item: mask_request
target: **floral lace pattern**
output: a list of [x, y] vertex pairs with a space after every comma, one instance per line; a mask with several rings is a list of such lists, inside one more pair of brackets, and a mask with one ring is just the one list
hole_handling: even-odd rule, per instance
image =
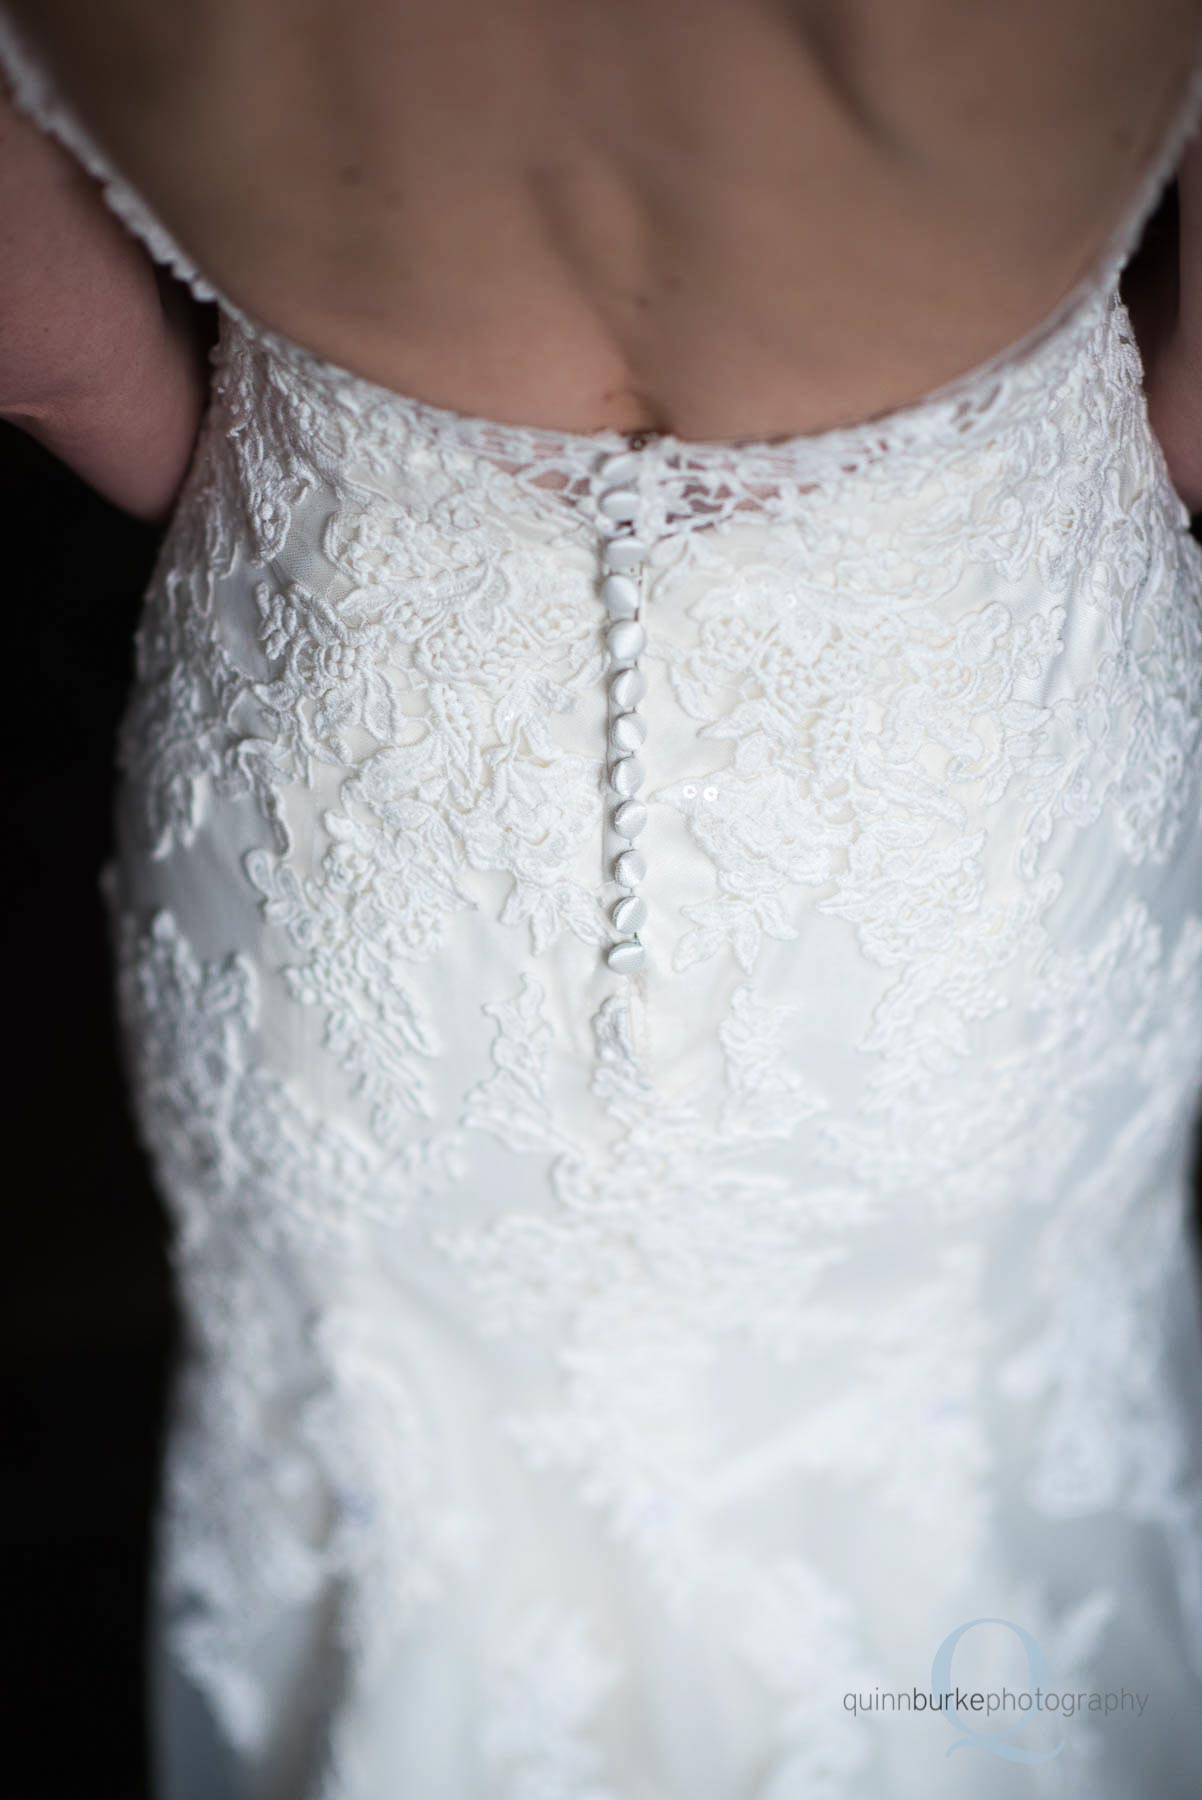
[[[405, 399], [332, 367], [223, 304], [209, 414], [146, 600], [120, 754], [117, 856], [106, 878], [133, 1101], [167, 1206], [186, 1334], [164, 1475], [157, 1577], [170, 1645], [260, 1800], [378, 1800], [382, 1792], [514, 1800], [943, 1800], [964, 1793], [961, 1759], [913, 1720], [850, 1719], [843, 1696], [925, 1685], [937, 1645], [961, 1620], [1008, 1617], [1036, 1635], [1062, 1688], [1157, 1687], [1158, 1731], [1080, 1719], [1063, 1755], [1024, 1768], [1031, 1795], [1185, 1798], [1202, 1748], [1188, 1684], [1202, 1674], [1202, 1338], [1186, 1214], [1188, 1159], [1202, 1076], [1202, 559], [1150, 431], [1117, 271], [1202, 103], [1202, 73], [1109, 263], [1029, 343], [888, 419], [768, 445], [640, 439], [634, 480], [645, 541], [648, 963], [625, 983], [605, 968], [614, 890], [606, 857], [602, 465], [626, 439], [499, 425]], [[79, 154], [154, 253], [211, 293], [73, 120], [0, 20], [19, 99]], [[994, 1800], [1014, 1771], [977, 1755], [973, 1793]]]
[[[469, 428], [286, 356], [227, 321], [205, 437], [148, 596], [122, 753], [121, 849], [111, 878], [135, 1097], [178, 1227], [181, 1292], [198, 1340], [167, 1493], [162, 1582], [181, 1610], [175, 1647], [245, 1755], [269, 1759], [292, 1692], [271, 1685], [257, 1628], [298, 1608], [337, 1679], [314, 1797], [360, 1800], [380, 1772], [482, 1794], [600, 1800], [714, 1790], [756, 1799], [949, 1792], [945, 1767], [848, 1727], [835, 1696], [920, 1678], [947, 1623], [985, 1611], [1021, 1619], [1086, 1687], [1120, 1662], [1135, 1599], [1119, 1578], [1074, 1560], [1070, 1532], [1083, 1520], [1160, 1549], [1174, 1573], [1157, 1618], [1202, 1668], [1199, 1484], [1185, 1268], [1186, 1153], [1202, 1072], [1202, 568], [1148, 425], [1125, 311], [1101, 296], [971, 409], [939, 403], [860, 459], [837, 437], [747, 462], [654, 439], [638, 454], [647, 558], [650, 891], [660, 930], [646, 973], [625, 986], [606, 973], [602, 639], [593, 466], [614, 447], [534, 432], [519, 464], [511, 428]], [[461, 1606], [473, 1626], [456, 1654], [458, 1763], [419, 1730], [386, 1754], [381, 1721]], [[1042, 1768], [1035, 1792], [1107, 1791], [1114, 1736], [1081, 1726], [1070, 1769]], [[886, 1628], [870, 1541], [905, 1550], [913, 1646]], [[696, 1743], [657, 1738], [649, 1693], [671, 1663]], [[638, 1650], [613, 1598], [624, 1595], [674, 1646]]]

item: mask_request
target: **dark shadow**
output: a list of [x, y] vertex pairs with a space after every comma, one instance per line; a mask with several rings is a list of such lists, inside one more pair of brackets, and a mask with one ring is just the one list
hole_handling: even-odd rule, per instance
[[4, 733], [8, 1031], [12, 1060], [6, 1082], [6, 1188], [0, 1344], [6, 1554], [3, 1659], [5, 1793], [15, 1800], [141, 1800], [145, 1792], [141, 1655], [143, 1594], [171, 1324], [162, 1219], [126, 1112], [112, 1021], [107, 934], [96, 877], [108, 853], [113, 737], [130, 670], [133, 626], [158, 536], [113, 510], [17, 431], [0, 426], [7, 616]]

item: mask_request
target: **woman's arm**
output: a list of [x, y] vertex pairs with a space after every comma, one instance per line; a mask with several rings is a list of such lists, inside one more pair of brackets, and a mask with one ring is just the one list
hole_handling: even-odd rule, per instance
[[26, 430], [112, 502], [143, 519], [160, 522], [168, 515], [191, 456], [205, 402], [207, 374], [202, 312], [175, 283], [168, 282], [106, 207], [92, 182], [66, 152], [17, 111], [0, 84], [0, 417]]

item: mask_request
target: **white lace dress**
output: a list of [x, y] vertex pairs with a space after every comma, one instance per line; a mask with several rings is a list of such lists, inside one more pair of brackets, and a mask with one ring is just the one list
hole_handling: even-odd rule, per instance
[[[1044, 1795], [1195, 1800], [1202, 1745], [1202, 1337], [1187, 1202], [1192, 1129], [1202, 1082], [1202, 557], [1149, 428], [1118, 273], [1202, 102], [1200, 79], [1105, 266], [1012, 353], [886, 420], [764, 446], [503, 427], [402, 397], [334, 368], [222, 303], [210, 413], [144, 605], [134, 694], [122, 734], [117, 853], [107, 876], [133, 1096], [170, 1218], [186, 1337], [163, 1476], [150, 1671], [160, 1800], [939, 1800]], [[2, 45], [22, 103], [74, 148], [156, 255], [208, 291], [59, 102], [9, 26]], [[639, 670], [609, 697], [604, 579], [625, 559], [612, 604], [639, 613], [608, 659]], [[613, 808], [633, 795], [646, 871], [619, 864]], [[633, 975], [608, 965], [614, 942], [643, 945]]]

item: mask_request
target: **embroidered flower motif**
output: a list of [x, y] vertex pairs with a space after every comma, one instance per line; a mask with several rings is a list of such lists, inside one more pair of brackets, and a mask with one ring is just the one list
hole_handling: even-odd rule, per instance
[[[922, 409], [890, 426], [729, 458], [667, 439], [647, 446], [648, 894], [661, 931], [642, 987], [620, 1000], [605, 989], [604, 715], [591, 444], [466, 421], [384, 395], [227, 320], [217, 406], [148, 599], [124, 752], [120, 909], [129, 917], [135, 1091], [181, 1226], [181, 1277], [212, 1342], [195, 1435], [179, 1439], [178, 1590], [204, 1600], [181, 1651], [240, 1744], [269, 1728], [250, 1614], [338, 1592], [350, 1692], [370, 1692], [429, 1603], [485, 1576], [490, 1522], [441, 1458], [462, 1432], [535, 1522], [552, 1493], [593, 1555], [698, 1640], [722, 1619], [723, 1677], [759, 1709], [758, 1800], [876, 1781], [872, 1749], [814, 1694], [887, 1679], [872, 1613], [826, 1526], [909, 1533], [913, 1605], [954, 1611], [1012, 1543], [1011, 1489], [1050, 1532], [1099, 1515], [1158, 1533], [1174, 1563], [1202, 1667], [1202, 1591], [1185, 1424], [1160, 1308], [1180, 1259], [1185, 1117], [1202, 1072], [1194, 915], [1202, 735], [1202, 566], [1147, 430], [1120, 309], [1108, 302], [1083, 313], [967, 410]], [[609, 1711], [637, 1689], [637, 1657], [587, 1604], [541, 1612], [537, 1581], [512, 1658], [483, 1656], [479, 1756], [501, 1793], [617, 1796], [624, 1773]], [[264, 1571], [213, 1487], [190, 1486], [189, 1455], [234, 1489], [263, 1442], [273, 1449], [254, 1490], [286, 1549]], [[1115, 1615], [1109, 1589], [1057, 1612], [1022, 1566], [1003, 1589], [1096, 1664]], [[202, 872], [229, 905], [228, 953], [202, 962], [178, 932]], [[355, 1800], [372, 1780], [344, 1710], [312, 1795]], [[237, 1371], [292, 1365], [289, 1330], [303, 1337], [308, 1399], [263, 1437], [274, 1395]], [[431, 1423], [428, 1306], [461, 1352], [456, 1418]], [[304, 1321], [262, 1306], [257, 1287], [279, 1278], [306, 1295]], [[1099, 1235], [1065, 1281], [1066, 1230]], [[998, 1484], [1001, 1423], [1024, 1455]], [[316, 1538], [295, 1524], [306, 1505], [327, 1519]], [[819, 1659], [798, 1609], [826, 1635]]]
[[[467, 419], [363, 383], [223, 306], [209, 414], [147, 598], [121, 747], [121, 841], [111, 887], [134, 1100], [176, 1227], [173, 1251], [188, 1338], [164, 1475], [160, 1584], [167, 1640], [262, 1783], [319, 1800], [379, 1800], [382, 1754], [370, 1725], [432, 1678], [457, 1725], [452, 1753], [506, 1800], [632, 1800], [662, 1728], [661, 1678], [695, 1682], [693, 1767], [751, 1800], [840, 1800], [897, 1786], [880, 1738], [847, 1729], [840, 1693], [914, 1683], [884, 1639], [996, 1604], [1035, 1633], [1065, 1691], [1094, 1688], [1130, 1636], [1163, 1644], [1162, 1676], [1202, 1675], [1202, 1576], [1195, 1305], [1184, 1216], [1189, 1129], [1202, 1066], [1202, 559], [1149, 428], [1114, 258], [1104, 280], [1031, 348], [886, 419], [773, 446], [649, 442], [646, 499], [651, 822], [676, 927], [635, 995], [601, 991], [601, 649], [591, 517], [601, 439]], [[212, 291], [76, 122], [0, 16], [0, 49], [19, 101], [79, 154], [116, 213], [205, 300]], [[279, 1622], [299, 1619], [297, 1675], [330, 1709], [318, 1756], [277, 1783], [266, 1761], [280, 1739]], [[1078, 1719], [1072, 1755], [1026, 1771], [1046, 1796], [1130, 1794], [1130, 1770]], [[494, 1527], [502, 1493], [540, 1550], [526, 1565]], [[644, 1670], [631, 1612], [643, 1605], [658, 1629]], [[1198, 83], [1160, 171], [1196, 125]], [[1163, 1563], [1176, 1593], [1163, 1607], [1145, 1579]], [[1083, 1569], [1093, 1532], [1116, 1554]]]

